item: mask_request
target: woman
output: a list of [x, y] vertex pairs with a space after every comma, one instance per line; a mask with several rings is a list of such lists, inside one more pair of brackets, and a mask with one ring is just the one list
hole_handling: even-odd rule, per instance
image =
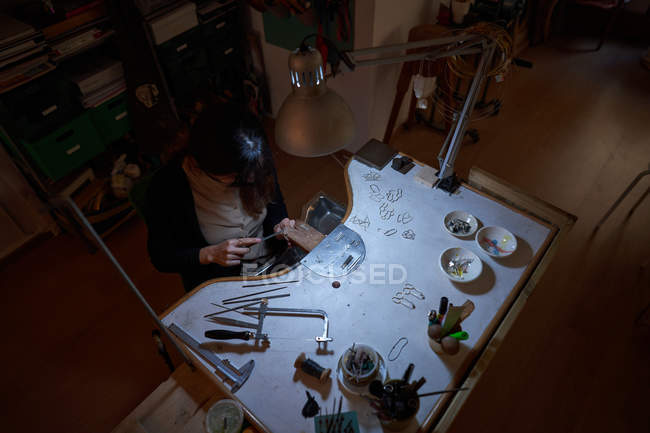
[[204, 110], [197, 119], [191, 131], [189, 145], [186, 152], [156, 173], [147, 192], [148, 249], [152, 263], [160, 272], [180, 272], [186, 292], [207, 280], [218, 277], [241, 275], [242, 266], [252, 267], [271, 258], [281, 241], [275, 240], [260, 242], [263, 236], [294, 225], [294, 221], [287, 218], [287, 213], [263, 129], [252, 115], [233, 105], [221, 105]]

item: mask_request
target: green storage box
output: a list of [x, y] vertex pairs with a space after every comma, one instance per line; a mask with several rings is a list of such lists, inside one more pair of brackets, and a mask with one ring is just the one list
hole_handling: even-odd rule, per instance
[[34, 161], [47, 176], [54, 180], [58, 180], [73, 170], [79, 167], [98, 154], [102, 152], [105, 148], [94, 127], [88, 112], [84, 112], [81, 116], [77, 117], [67, 124], [38, 140], [34, 141], [20, 140], [21, 145], [28, 151]]
[[36, 140], [52, 132], [61, 125], [68, 122], [84, 110], [76, 97], [76, 88], [57, 71], [53, 71], [2, 95], [3, 103], [9, 110], [10, 118], [6, 119], [6, 124], [10, 127], [12, 134], [30, 141]]
[[131, 128], [127, 107], [127, 103], [126, 99], [127, 95], [125, 92], [109, 100], [97, 107], [90, 110], [91, 119], [104, 145], [107, 146], [124, 136]]

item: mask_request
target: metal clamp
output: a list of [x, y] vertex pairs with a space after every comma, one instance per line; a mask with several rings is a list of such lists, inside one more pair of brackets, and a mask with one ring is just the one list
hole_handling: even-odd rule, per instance
[[[274, 314], [289, 313], [303, 315], [314, 315], [322, 317], [324, 321], [324, 327], [323, 336], [315, 336], [315, 341], [319, 343], [326, 343], [334, 340], [333, 338], [328, 336], [329, 325], [329, 321], [327, 313], [324, 310], [316, 309], [282, 308], [266, 308], [265, 310], [266, 314]], [[260, 308], [252, 307], [246, 307], [244, 311], [260, 312]]]

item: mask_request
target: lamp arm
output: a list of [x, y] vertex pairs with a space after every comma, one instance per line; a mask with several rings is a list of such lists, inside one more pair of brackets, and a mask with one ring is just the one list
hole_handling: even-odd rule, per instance
[[[495, 51], [495, 44], [492, 42], [486, 42], [475, 74], [473, 78], [461, 111], [441, 150], [438, 156], [440, 167], [438, 178], [442, 180], [446, 179], [454, 174], [454, 164], [462, 143], [476, 100], [477, 94], [485, 79]], [[448, 149], [443, 161], [442, 155], [448, 144]], [[452, 191], [455, 188], [451, 186]]]
[[[456, 189], [456, 183], [454, 175], [454, 164], [458, 154], [477, 98], [477, 94], [485, 79], [494, 55], [496, 44], [486, 36], [469, 34], [458, 35], [408, 43], [382, 46], [342, 52], [341, 56], [345, 64], [352, 70], [359, 66], [371, 66], [400, 63], [421, 60], [431, 60], [458, 55], [481, 53], [479, 64], [473, 78], [462, 108], [439, 153], [438, 157], [440, 169], [437, 175], [440, 180], [437, 186], [450, 192]], [[419, 48], [430, 47], [438, 48], [407, 54], [401, 54], [390, 57], [380, 57], [358, 60], [357, 56], [378, 55]]]
[[[408, 61], [427, 60], [433, 60], [440, 58], [461, 54], [470, 54], [468, 53], [459, 51], [473, 46], [482, 44], [487, 39], [485, 36], [472, 34], [461, 34], [457, 35], [405, 43], [380, 46], [348, 51], [341, 51], [340, 55], [345, 64], [353, 71], [356, 67], [401, 63]], [[435, 49], [426, 51], [421, 51], [414, 53], [392, 56], [367, 59], [359, 59], [359, 57], [364, 57], [370, 55], [379, 55], [405, 51], [425, 47], [440, 47]], [[472, 51], [476, 53], [481, 51]]]

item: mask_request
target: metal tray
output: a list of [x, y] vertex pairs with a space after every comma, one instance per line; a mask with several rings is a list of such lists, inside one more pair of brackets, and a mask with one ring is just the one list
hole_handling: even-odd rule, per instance
[[338, 226], [346, 212], [346, 207], [329, 198], [325, 193], [319, 192], [303, 207], [302, 218], [306, 222], [320, 232], [327, 235]]

